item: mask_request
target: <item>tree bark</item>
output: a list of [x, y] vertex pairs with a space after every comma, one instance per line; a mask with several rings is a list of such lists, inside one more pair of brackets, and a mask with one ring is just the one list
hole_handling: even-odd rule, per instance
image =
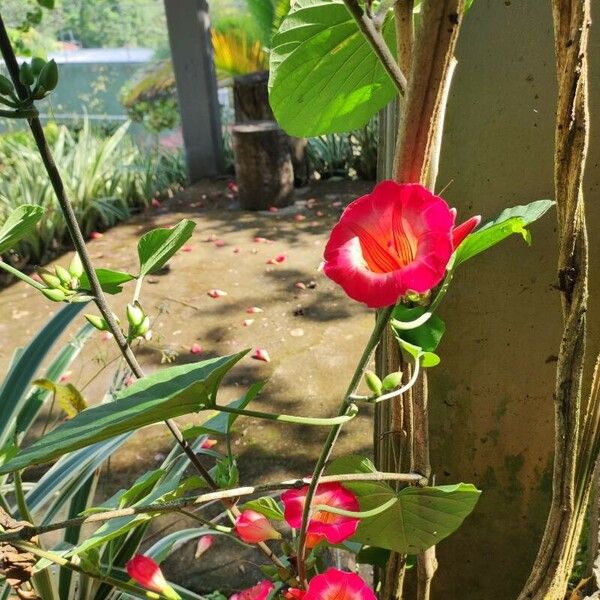
[[294, 195], [294, 179], [289, 140], [289, 136], [273, 121], [260, 121], [241, 124], [233, 126], [233, 135], [236, 175], [239, 191], [240, 206], [246, 210], [266, 210], [271, 207], [283, 207], [292, 203]]
[[[450, 79], [453, 71], [454, 52], [464, 11], [464, 0], [424, 0], [422, 4], [422, 23], [414, 38], [414, 43], [406, 44], [407, 16], [400, 13], [398, 7], [406, 9], [400, 1], [396, 9], [396, 24], [399, 38], [400, 64], [409, 73], [406, 93], [401, 105], [398, 135], [392, 177], [399, 182], [419, 182], [433, 189], [445, 109]], [[429, 472], [429, 465], [426, 380], [422, 376], [416, 386], [415, 393], [420, 393], [419, 401], [415, 403], [412, 395], [399, 403], [379, 408], [375, 416], [376, 452], [379, 468], [390, 468], [390, 458], [402, 454], [403, 439], [408, 438], [404, 454], [414, 467]], [[404, 563], [403, 558], [393, 554], [381, 578], [381, 600], [397, 600], [401, 598]], [[377, 374], [384, 376], [402, 366], [398, 343], [389, 331], [385, 333], [376, 356]], [[418, 597], [424, 600], [429, 598], [431, 582], [436, 568], [435, 549], [430, 549], [418, 557]], [[383, 438], [386, 431], [392, 433]]]
[[553, 9], [558, 95], [555, 136], [555, 188], [559, 241], [558, 277], [563, 309], [564, 329], [558, 359], [555, 398], [555, 451], [552, 502], [544, 534], [533, 569], [518, 599], [562, 599], [565, 593], [585, 515], [590, 488], [589, 482], [581, 482], [578, 473], [581, 456], [580, 418], [583, 370], [585, 355], [586, 329], [588, 250], [582, 184], [588, 144], [587, 47], [590, 23], [590, 0], [553, 0]]

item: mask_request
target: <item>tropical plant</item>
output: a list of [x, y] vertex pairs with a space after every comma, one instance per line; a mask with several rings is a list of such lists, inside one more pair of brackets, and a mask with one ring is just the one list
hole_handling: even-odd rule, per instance
[[[73, 201], [74, 210], [85, 234], [110, 227], [128, 217], [132, 211], [146, 206], [156, 194], [180, 183], [185, 179], [180, 155], [159, 152], [145, 153], [127, 136], [129, 125], [125, 123], [107, 138], [94, 134], [88, 119], [84, 119], [78, 132], [74, 133], [65, 126], [47, 128], [53, 150], [63, 171], [65, 185]], [[14, 208], [23, 203], [34, 204], [45, 208], [45, 217], [18, 247], [20, 265], [32, 261], [38, 263], [44, 263], [68, 242], [66, 227], [51, 188], [43, 175], [43, 163], [31, 142], [21, 132], [0, 137], [0, 225]]]

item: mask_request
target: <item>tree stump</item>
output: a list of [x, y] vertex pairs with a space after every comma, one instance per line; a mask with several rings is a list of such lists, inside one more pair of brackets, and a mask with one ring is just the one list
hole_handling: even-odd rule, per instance
[[256, 121], [274, 121], [275, 119], [268, 100], [268, 79], [269, 75], [268, 71], [259, 71], [242, 76], [234, 77], [234, 83], [233, 90], [235, 114], [235, 120], [237, 124]]
[[244, 210], [266, 210], [272, 207], [283, 207], [293, 203], [294, 185], [294, 177], [290, 149], [289, 136], [273, 121], [255, 121], [234, 125], [232, 130], [236, 175], [240, 205]]
[[[235, 118], [236, 123], [240, 124], [259, 121], [276, 121], [268, 100], [268, 71], [260, 71], [234, 78], [233, 94], [234, 98]], [[300, 186], [305, 184], [308, 180], [308, 163], [305, 150], [307, 142], [304, 138], [287, 137], [290, 148], [292, 164], [296, 185]]]

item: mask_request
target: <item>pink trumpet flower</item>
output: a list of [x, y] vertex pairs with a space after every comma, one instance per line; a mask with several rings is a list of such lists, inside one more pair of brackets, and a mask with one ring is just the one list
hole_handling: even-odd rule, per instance
[[264, 312], [261, 308], [253, 306], [246, 309], [246, 313], [251, 314], [261, 313]]
[[214, 299], [217, 299], [222, 297], [228, 295], [225, 291], [218, 289], [210, 289], [207, 293], [207, 295]]
[[266, 600], [270, 593], [274, 588], [274, 584], [268, 580], [263, 580], [251, 588], [246, 589], [230, 596], [229, 600]]
[[308, 588], [302, 600], [377, 600], [373, 590], [369, 588], [365, 581], [358, 574], [342, 571], [334, 568], [330, 568], [325, 572], [312, 578], [309, 583]]
[[275, 530], [267, 518], [262, 514], [252, 510], [244, 510], [237, 518], [235, 522], [235, 528], [238, 535], [244, 542], [251, 543], [258, 543], [273, 539], [281, 539], [281, 534]]
[[209, 449], [213, 447], [219, 443], [216, 439], [209, 438], [205, 439], [201, 445], [202, 450], [203, 449]]
[[[359, 523], [359, 519], [323, 511], [316, 511], [311, 518], [307, 529], [306, 547], [311, 548], [324, 540], [333, 544], [338, 544], [349, 538], [355, 533]], [[359, 504], [355, 495], [338, 483], [325, 483], [317, 486], [316, 493], [313, 500], [313, 505], [325, 505], [355, 512], [360, 510]], [[284, 518], [292, 528], [300, 529], [308, 485], [302, 488], [286, 490], [281, 496], [284, 506]]]
[[137, 554], [127, 562], [126, 567], [128, 575], [144, 588], [161, 594], [172, 600], [180, 600], [180, 596], [175, 591], [167, 582], [158, 564], [151, 558], [141, 554]]
[[479, 223], [480, 217], [473, 217], [458, 227], [454, 227], [456, 211], [450, 208], [444, 200], [418, 184], [399, 184], [393, 181], [384, 181], [375, 186], [371, 193], [357, 199], [346, 208], [332, 231], [324, 253], [324, 273], [341, 286], [348, 296], [374, 309], [392, 305], [409, 292], [426, 293], [440, 283], [454, 250]]
[[190, 353], [195, 354], [200, 354], [202, 351], [203, 350], [201, 345], [197, 343], [193, 343], [190, 348]]
[[257, 348], [254, 353], [251, 357], [253, 359], [265, 362], [270, 362], [270, 358], [269, 354], [267, 350], [261, 348]]

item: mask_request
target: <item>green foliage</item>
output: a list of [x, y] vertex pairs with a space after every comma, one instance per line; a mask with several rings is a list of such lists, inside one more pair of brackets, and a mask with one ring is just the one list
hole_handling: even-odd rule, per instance
[[399, 303], [394, 309], [392, 316], [391, 326], [398, 336], [402, 337], [406, 341], [425, 350], [424, 351], [431, 352], [435, 351], [441, 340], [445, 331], [445, 324], [438, 316], [434, 314], [423, 324], [418, 327], [411, 329], [406, 329], [394, 324], [394, 320], [406, 323], [416, 320], [426, 312], [426, 308], [420, 307], [416, 307], [410, 308]]
[[454, 267], [497, 244], [512, 234], [520, 234], [527, 243], [531, 244], [531, 234], [526, 227], [541, 217], [554, 205], [554, 201], [548, 200], [539, 200], [526, 205], [505, 209], [497, 218], [481, 227], [467, 237], [455, 252]]
[[60, 310], [32, 340], [26, 348], [16, 350], [12, 365], [0, 389], [0, 449], [4, 449], [10, 442], [17, 426], [19, 415], [23, 412], [28, 411], [30, 402], [40, 405], [35, 396], [27, 395], [35, 374], [40, 365], [58, 337], [83, 308], [83, 304], [78, 305], [69, 305]]
[[44, 212], [43, 208], [39, 206], [25, 204], [19, 207], [10, 213], [0, 229], [0, 254], [1, 254], [12, 248], [17, 242], [31, 231], [42, 217]]
[[284, 514], [280, 503], [272, 497], [268, 496], [252, 500], [243, 504], [242, 510], [252, 510], [262, 514], [269, 519], [277, 521], [284, 521]]
[[[361, 512], [372, 510], [397, 497], [396, 502], [386, 510], [378, 515], [361, 520], [356, 533], [351, 539], [367, 545], [407, 554], [415, 554], [437, 544], [456, 530], [473, 510], [480, 496], [480, 491], [470, 484], [461, 484], [446, 486], [422, 487], [406, 487], [397, 492], [385, 482], [345, 482], [344, 486], [351, 490], [358, 496]], [[328, 469], [328, 474], [354, 473], [367, 473], [376, 471], [374, 466], [366, 457], [350, 456], [333, 461]]]
[[[95, 230], [107, 228], [128, 217], [133, 210], [146, 205], [157, 193], [182, 182], [184, 177], [181, 157], [141, 151], [127, 135], [128, 124], [123, 125], [107, 138], [96, 135], [91, 128], [89, 121], [85, 119], [81, 130], [76, 135], [63, 126], [50, 130], [50, 144], [76, 215], [85, 235]], [[23, 256], [23, 261], [43, 263], [59, 251], [69, 240], [65, 222], [45, 173], [40, 156], [27, 133], [0, 135], [0, 224], [4, 223], [13, 209], [25, 203], [44, 208], [44, 216], [16, 248]]]
[[166, 263], [185, 243], [190, 238], [195, 227], [195, 223], [187, 219], [183, 219], [174, 229], [159, 228], [152, 230], [141, 237], [138, 243], [138, 254], [140, 265], [139, 277], [142, 277], [155, 272], [162, 268]]
[[36, 464], [48, 462], [68, 452], [168, 419], [209, 408], [214, 405], [217, 389], [221, 380], [228, 370], [247, 353], [241, 353], [161, 370], [138, 381], [118, 394], [115, 402], [104, 404], [85, 410], [69, 421], [62, 424], [23, 450], [12, 460], [0, 467], [0, 475]]
[[[362, 127], [395, 96], [396, 90], [370, 46], [361, 33], [342, 0], [299, 0], [284, 20], [278, 32], [273, 38], [270, 60], [270, 102], [278, 122], [289, 133], [300, 137], [347, 131]], [[393, 21], [388, 19], [384, 26], [384, 35], [394, 54], [395, 38]]]

